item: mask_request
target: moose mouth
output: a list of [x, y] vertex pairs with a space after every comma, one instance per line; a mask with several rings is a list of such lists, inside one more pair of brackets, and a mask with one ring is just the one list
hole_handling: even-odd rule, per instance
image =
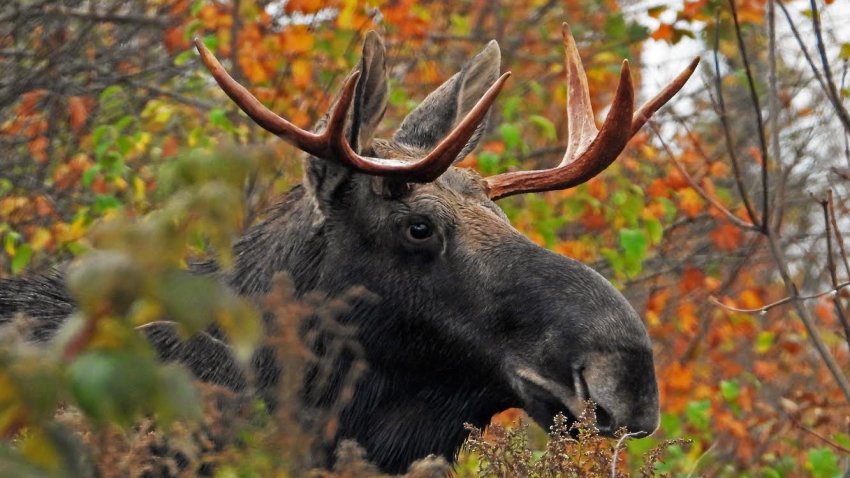
[[[519, 385], [520, 393], [524, 403], [523, 408], [542, 428], [547, 429], [553, 424], [553, 419], [558, 413], [562, 413], [567, 419], [566, 425], [571, 435], [576, 436], [579, 431], [572, 426], [577, 420], [577, 414], [584, 410], [585, 402], [591, 399], [589, 393], [587, 384], [580, 369], [574, 369], [573, 374], [573, 389], [542, 376], [532, 369], [525, 367], [518, 367], [515, 372], [520, 381]], [[596, 411], [596, 426], [600, 434], [606, 436], [613, 436], [616, 429], [613, 418], [605, 409], [597, 406]]]

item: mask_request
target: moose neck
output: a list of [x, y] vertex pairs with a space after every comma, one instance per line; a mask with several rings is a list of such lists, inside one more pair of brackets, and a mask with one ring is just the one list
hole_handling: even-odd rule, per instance
[[325, 247], [321, 224], [321, 214], [305, 191], [304, 187], [299, 185], [294, 188], [278, 203], [270, 210], [267, 218], [262, 222], [250, 228], [234, 246], [235, 266], [228, 278], [229, 284], [242, 296], [259, 296], [270, 293], [274, 276], [279, 273], [290, 274], [299, 295], [316, 288], [317, 276]]

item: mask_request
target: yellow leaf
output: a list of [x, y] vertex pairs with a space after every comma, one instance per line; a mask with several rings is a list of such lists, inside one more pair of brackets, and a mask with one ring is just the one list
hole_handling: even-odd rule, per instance
[[678, 204], [679, 208], [685, 212], [690, 217], [695, 217], [701, 213], [704, 209], [704, 204], [702, 199], [696, 191], [690, 186], [679, 191]]
[[312, 81], [312, 63], [307, 60], [300, 59], [293, 61], [292, 66], [291, 65], [293, 82], [298, 87], [304, 87], [309, 86]]
[[31, 462], [51, 470], [58, 470], [60, 461], [60, 456], [53, 443], [41, 430], [35, 429], [30, 429], [20, 443], [19, 448], [22, 454]]
[[43, 227], [38, 227], [33, 234], [29, 241], [30, 245], [34, 251], [39, 251], [45, 248], [49, 243], [52, 237], [52, 235], [49, 230]]

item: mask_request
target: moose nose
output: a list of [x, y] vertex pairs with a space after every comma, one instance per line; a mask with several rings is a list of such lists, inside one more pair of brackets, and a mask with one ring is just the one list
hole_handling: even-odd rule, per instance
[[620, 423], [605, 407], [596, 404], [596, 426], [600, 434], [608, 436], [614, 436], [618, 429], [625, 427], [630, 437], [635, 438], [641, 438], [650, 435], [657, 428], [658, 422], [656, 417], [652, 416], [643, 416], [633, 417]]

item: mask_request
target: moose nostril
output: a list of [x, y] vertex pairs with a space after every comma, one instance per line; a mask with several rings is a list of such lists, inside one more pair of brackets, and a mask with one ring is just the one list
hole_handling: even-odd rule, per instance
[[604, 434], [611, 433], [613, 432], [614, 422], [612, 415], [604, 408], [598, 405], [597, 404], [596, 411], [596, 421], [597, 427], [600, 432]]

